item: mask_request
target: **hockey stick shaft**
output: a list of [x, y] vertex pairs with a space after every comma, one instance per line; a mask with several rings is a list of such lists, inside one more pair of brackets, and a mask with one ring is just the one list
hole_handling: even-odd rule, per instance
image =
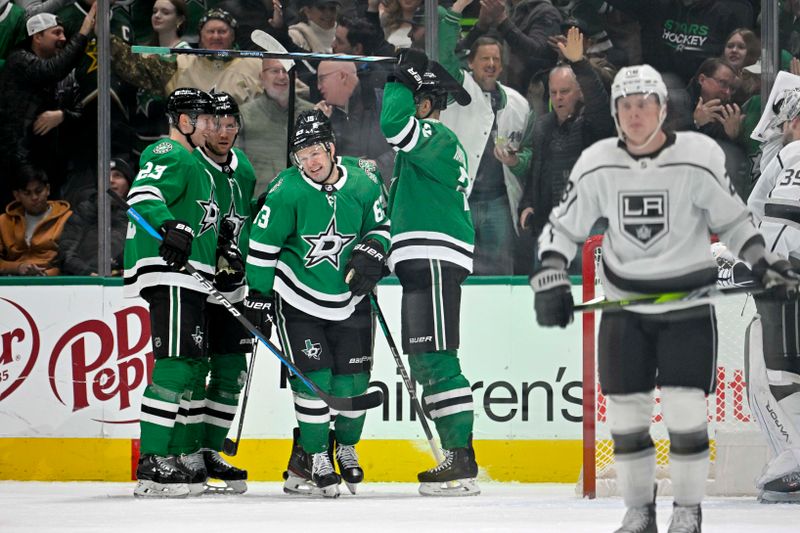
[[605, 311], [622, 309], [633, 306], [644, 305], [655, 305], [679, 302], [684, 302], [703, 298], [735, 295], [745, 293], [759, 294], [768, 290], [754, 285], [726, 288], [719, 288], [714, 285], [693, 291], [675, 292], [649, 295], [626, 299], [610, 301], [600, 298], [574, 305], [574, 312], [592, 312], [598, 310]]
[[425, 414], [417, 397], [415, 388], [406, 370], [396, 345], [389, 329], [383, 313], [373, 293], [370, 293], [369, 296], [371, 304], [376, 313], [378, 320], [398, 369], [411, 399], [412, 405], [417, 413], [427, 439], [437, 463], [441, 463], [443, 459], [441, 452], [436, 444]]
[[[252, 335], [265, 346], [294, 374], [313, 392], [319, 396], [328, 406], [340, 411], [357, 411], [369, 409], [381, 405], [383, 398], [382, 391], [376, 390], [356, 397], [338, 397], [329, 395], [323, 391], [301, 371], [245, 317], [235, 307], [227, 298], [223, 295], [188, 262], [184, 266], [185, 270], [229, 312]], [[128, 216], [158, 240], [163, 240], [162, 236], [132, 207], [123, 199], [109, 189], [107, 192], [122, 205], [126, 208]]]
[[348, 54], [338, 54], [294, 52], [278, 52], [254, 50], [236, 50], [224, 49], [220, 50], [189, 48], [175, 48], [156, 46], [147, 46], [135, 45], [131, 47], [132, 53], [162, 55], [160, 56], [179, 54], [223, 58], [253, 58], [262, 59], [266, 58], [277, 59], [316, 60], [368, 63], [397, 63], [397, 58], [389, 56], [364, 56]]
[[236, 440], [234, 441], [226, 437], [223, 442], [222, 452], [229, 456], [235, 456], [238, 452], [238, 447], [240, 442], [243, 429], [244, 419], [246, 411], [255, 363], [257, 346], [254, 346], [247, 372], [244, 389], [241, 408], [239, 412], [239, 420], [236, 437]]

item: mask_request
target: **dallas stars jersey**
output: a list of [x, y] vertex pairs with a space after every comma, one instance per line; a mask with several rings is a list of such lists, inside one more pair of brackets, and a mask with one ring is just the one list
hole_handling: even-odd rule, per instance
[[389, 143], [397, 152], [389, 197], [389, 211], [392, 221], [392, 247], [389, 259], [390, 266], [409, 259], [436, 259], [452, 262], [472, 272], [474, 241], [474, 231], [466, 195], [469, 185], [466, 156], [462, 146], [453, 132], [437, 120], [430, 119], [420, 120], [415, 118], [415, 107], [412, 92], [400, 83], [389, 83], [385, 85], [381, 122], [381, 128]]
[[[234, 224], [234, 240], [242, 254], [246, 259], [249, 241], [250, 198], [252, 197], [256, 181], [255, 174], [252, 166], [243, 152], [236, 147], [229, 154], [228, 163], [221, 165], [214, 161], [201, 149], [194, 150], [193, 154], [203, 165], [213, 178], [215, 186], [217, 203], [220, 210], [220, 226], [226, 218]], [[247, 286], [243, 284], [240, 288], [233, 292], [223, 293], [229, 301], [236, 303], [244, 299]], [[209, 302], [213, 304], [219, 304], [215, 298], [209, 295]]]
[[[760, 239], [747, 208], [736, 194], [726, 173], [724, 153], [712, 139], [694, 132], [681, 132], [670, 136], [662, 149], [651, 156], [633, 157], [613, 138], [602, 140], [586, 149], [575, 164], [560, 204], [554, 208], [539, 240], [539, 253], [556, 252], [571, 260], [598, 218], [604, 217], [609, 220], [603, 243], [602, 274], [606, 296], [610, 299], [626, 298], [634, 294], [690, 290], [717, 282], [717, 266], [709, 251], [710, 233], [717, 233], [733, 254], [739, 256], [744, 244], [754, 238]], [[630, 309], [643, 313], [646, 306]], [[667, 311], [662, 305], [657, 312]]]
[[765, 169], [747, 201], [757, 220], [761, 221], [759, 228], [765, 239], [767, 248], [786, 257], [791, 256], [800, 260], [800, 142], [794, 141], [782, 148]]
[[[140, 170], [130, 190], [128, 197], [128, 203], [157, 230], [166, 220], [175, 219], [185, 222], [193, 229], [195, 235], [189, 260], [192, 266], [209, 280], [213, 279], [216, 261], [217, 230], [220, 213], [216, 200], [214, 181], [211, 175], [193, 155], [175, 140], [165, 139], [148, 147], [140, 158]], [[184, 271], [174, 272], [158, 254], [160, 242], [132, 221], [129, 225], [124, 253], [125, 269], [124, 280], [126, 297], [138, 296], [142, 288], [160, 285], [179, 286], [202, 292], [207, 292], [194, 278]]]
[[26, 26], [26, 18], [24, 9], [10, 1], [0, 8], [0, 71], [4, 66], [6, 58], [15, 45], [27, 37]]
[[322, 319], [339, 321], [348, 318], [362, 297], [353, 297], [344, 279], [345, 267], [354, 246], [365, 238], [374, 238], [388, 250], [390, 223], [385, 213], [385, 202], [380, 174], [371, 162], [349, 157], [336, 157], [340, 179], [333, 185], [320, 185], [303, 176], [295, 166], [285, 169], [270, 184], [264, 205], [256, 217], [251, 232], [250, 248], [247, 260], [247, 278], [251, 288], [266, 294], [273, 290], [292, 306]]

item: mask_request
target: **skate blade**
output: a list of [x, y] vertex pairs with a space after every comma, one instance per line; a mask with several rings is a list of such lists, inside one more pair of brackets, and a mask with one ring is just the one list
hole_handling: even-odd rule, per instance
[[205, 494], [212, 495], [237, 495], [244, 494], [248, 488], [245, 480], [221, 480], [225, 485], [212, 484], [207, 482]]
[[356, 495], [358, 485], [357, 483], [353, 483], [345, 482], [345, 484], [352, 495]]
[[286, 494], [297, 496], [313, 498], [338, 498], [340, 494], [338, 485], [331, 485], [327, 487], [321, 488], [316, 485], [312, 481], [289, 474], [284, 483], [283, 490]]
[[471, 496], [479, 495], [481, 491], [473, 479], [463, 479], [444, 483], [426, 482], [420, 484], [419, 493], [424, 496], [441, 496], [448, 497]]
[[777, 504], [781, 503], [800, 504], [800, 491], [788, 492], [766, 491], [761, 491], [759, 494], [757, 499], [759, 503], [768, 504]]
[[162, 484], [147, 480], [139, 480], [134, 491], [134, 496], [138, 498], [185, 498], [189, 496], [190, 489], [187, 483], [178, 483]]

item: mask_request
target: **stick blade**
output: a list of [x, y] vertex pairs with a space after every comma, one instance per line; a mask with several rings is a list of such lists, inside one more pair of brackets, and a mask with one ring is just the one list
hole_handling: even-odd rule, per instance
[[233, 457], [237, 454], [238, 450], [238, 442], [235, 442], [228, 438], [223, 441], [222, 451], [225, 455]]
[[171, 55], [171, 51], [169, 47], [153, 46], [135, 45], [131, 47], [132, 53], [141, 54], [167, 55]]
[[383, 402], [383, 392], [377, 389], [359, 396], [349, 397], [339, 397], [333, 396], [323, 393], [319, 393], [320, 398], [330, 407], [338, 411], [362, 411], [380, 406]]
[[[288, 53], [285, 47], [273, 37], [264, 31], [256, 28], [251, 34], [251, 41], [258, 46], [268, 52]], [[287, 72], [293, 68], [295, 64], [294, 60], [286, 59], [279, 60]]]

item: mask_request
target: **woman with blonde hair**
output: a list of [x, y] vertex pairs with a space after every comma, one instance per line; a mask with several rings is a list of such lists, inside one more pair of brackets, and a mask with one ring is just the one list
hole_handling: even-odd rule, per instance
[[381, 23], [387, 41], [398, 49], [411, 47], [412, 43], [409, 33], [412, 28], [412, 19], [415, 13], [422, 5], [422, 0], [386, 0], [381, 16]]

